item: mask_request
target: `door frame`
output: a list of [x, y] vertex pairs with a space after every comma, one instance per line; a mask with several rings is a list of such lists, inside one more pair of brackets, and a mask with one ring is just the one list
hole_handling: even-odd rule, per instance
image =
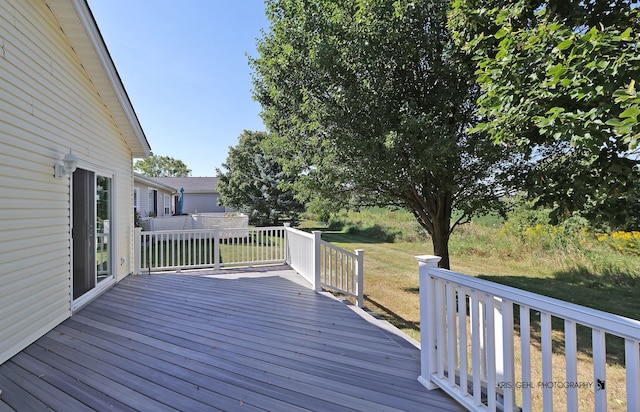
[[[70, 294], [71, 310], [72, 314], [78, 311], [96, 298], [116, 283], [117, 283], [116, 270], [116, 251], [118, 250], [117, 233], [117, 224], [118, 220], [116, 203], [117, 205], [116, 174], [115, 170], [107, 168], [81, 160], [79, 160], [77, 167], [92, 172], [95, 180], [97, 175], [105, 176], [111, 179], [110, 226], [110, 260], [109, 264], [112, 269], [111, 275], [98, 283], [96, 278], [96, 284], [94, 288], [75, 299], [73, 298], [74, 252], [73, 237], [71, 237], [70, 248], [70, 282], [69, 286]], [[70, 223], [70, 234], [73, 233], [73, 195], [73, 175], [70, 178], [70, 213], [69, 217]], [[96, 217], [97, 212], [94, 212], [94, 220]], [[97, 228], [96, 221], [93, 225]], [[94, 203], [96, 201], [94, 192]], [[95, 249], [94, 251], [94, 262], [95, 260]]]

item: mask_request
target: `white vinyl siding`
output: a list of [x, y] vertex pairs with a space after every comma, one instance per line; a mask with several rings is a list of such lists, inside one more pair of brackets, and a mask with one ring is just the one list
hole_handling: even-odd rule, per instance
[[[171, 204], [171, 192], [169, 192], [165, 189], [159, 187], [155, 188], [150, 187], [145, 183], [137, 180], [135, 184], [137, 190], [139, 191], [139, 205], [137, 210], [143, 218], [148, 217], [149, 211], [153, 210], [153, 194], [158, 195], [158, 207], [157, 216], [170, 215], [172, 207]], [[167, 203], [167, 195], [169, 199], [169, 203]], [[165, 211], [169, 208], [169, 212]]]
[[[114, 267], [117, 279], [121, 279], [132, 271], [133, 184], [131, 151], [55, 18], [44, 1], [0, 1], [0, 141], [0, 165], [0, 190], [2, 194], [0, 215], [0, 364], [71, 315], [70, 276], [71, 265], [70, 216], [70, 178], [53, 178], [53, 166], [71, 149], [85, 167], [113, 171], [115, 209], [114, 214]], [[125, 257], [125, 264], [120, 264], [120, 257]]]
[[149, 206], [149, 198], [148, 194], [149, 188], [145, 186], [141, 186], [139, 187], [140, 191], [140, 200], [139, 209], [138, 209], [141, 215], [141, 217], [146, 217], [148, 216]]

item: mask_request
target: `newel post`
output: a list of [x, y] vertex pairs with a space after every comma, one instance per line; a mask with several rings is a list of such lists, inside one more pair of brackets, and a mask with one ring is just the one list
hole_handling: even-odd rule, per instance
[[419, 274], [420, 304], [420, 323], [421, 345], [421, 373], [417, 380], [429, 390], [438, 388], [431, 380], [430, 377], [437, 372], [437, 348], [436, 307], [436, 283], [434, 278], [429, 275], [429, 269], [433, 268], [437, 268], [441, 257], [428, 255], [416, 256], [418, 262]]
[[142, 273], [141, 262], [141, 250], [142, 244], [141, 240], [142, 232], [142, 227], [135, 227], [134, 230], [134, 273], [137, 275]]
[[321, 231], [312, 231], [313, 239], [313, 250], [312, 254], [313, 266], [313, 289], [317, 292], [321, 290], [321, 241]]
[[364, 283], [364, 250], [360, 249], [355, 250], [356, 258], [356, 285], [357, 305], [360, 309], [364, 307], [364, 293], [363, 289]]
[[214, 270], [219, 270], [220, 268], [220, 227], [218, 226], [214, 226], [213, 238], [214, 248]]
[[284, 225], [284, 255], [285, 263], [289, 265], [291, 264], [290, 254], [289, 233], [289, 229], [291, 225], [289, 222], [285, 222]]

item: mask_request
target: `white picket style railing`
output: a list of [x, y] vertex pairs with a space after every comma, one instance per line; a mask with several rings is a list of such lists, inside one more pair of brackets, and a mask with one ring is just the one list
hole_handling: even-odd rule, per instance
[[[640, 411], [640, 322], [630, 319], [438, 268], [439, 257], [419, 256], [421, 336], [421, 374], [418, 379], [427, 389], [442, 388], [469, 410], [492, 411], [498, 409], [531, 411], [532, 387], [541, 388], [544, 411], [554, 411], [553, 391], [565, 391], [567, 410], [578, 410], [578, 391], [590, 385], [596, 411], [607, 411], [606, 360], [606, 346], [605, 335], [615, 335], [625, 340], [626, 405], [627, 411]], [[579, 382], [577, 370], [577, 324], [592, 330], [593, 376], [587, 381]], [[552, 317], [562, 319], [564, 323], [565, 375], [560, 382], [552, 373]], [[531, 382], [531, 316], [540, 321], [541, 363], [542, 381]], [[514, 305], [520, 311], [520, 354], [514, 354]], [[516, 391], [520, 391], [521, 405], [516, 405]], [[515, 376], [516, 362], [521, 374]]]
[[218, 269], [231, 266], [285, 263], [285, 227], [262, 227], [264, 228], [218, 229], [147, 231], [138, 232], [140, 237], [140, 243], [136, 248], [139, 252], [139, 268], [138, 273], [146, 271], [175, 270], [202, 268], [211, 268]]
[[220, 267], [237, 266], [242, 265], [246, 266], [281, 263], [285, 263], [286, 244], [285, 231], [285, 227], [265, 227], [233, 229], [225, 228], [220, 230], [220, 240], [221, 260]]
[[364, 251], [358, 250], [353, 253], [321, 240], [321, 231], [314, 231], [310, 233], [287, 227], [287, 261], [289, 265], [311, 283], [314, 290], [319, 291], [324, 287], [355, 298], [358, 307], [364, 307], [363, 280]]
[[321, 285], [352, 297], [356, 299], [356, 303], [358, 307], [363, 307], [364, 303], [364, 297], [362, 292], [363, 278], [363, 268], [364, 250], [357, 250], [353, 253], [321, 240], [320, 243], [320, 277], [319, 281]]
[[363, 286], [363, 250], [357, 250], [353, 253], [337, 247], [321, 240], [321, 232], [316, 231], [309, 233], [286, 226], [230, 229], [226, 228], [179, 230], [147, 231], [136, 230], [136, 262], [137, 272], [207, 268], [219, 269], [231, 266], [247, 266], [267, 264], [286, 263], [312, 284], [314, 290], [318, 291], [325, 287], [355, 298], [357, 305], [362, 308], [364, 303]]

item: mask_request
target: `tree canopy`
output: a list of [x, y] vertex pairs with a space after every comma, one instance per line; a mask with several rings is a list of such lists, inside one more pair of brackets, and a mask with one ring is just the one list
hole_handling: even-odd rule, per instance
[[530, 169], [526, 183], [531, 196], [539, 199], [539, 203], [554, 207], [556, 219], [578, 212], [594, 222], [616, 227], [629, 227], [640, 209], [637, 195], [639, 191], [638, 150], [640, 102], [636, 90], [636, 82], [640, 73], [640, 10], [634, 7], [637, 2], [626, 0], [550, 0], [491, 1], [455, 0], [449, 21], [457, 44], [464, 48], [476, 62], [476, 78], [481, 88], [478, 100], [478, 111], [481, 121], [473, 130], [524, 154], [529, 160]]
[[188, 177], [192, 171], [182, 161], [166, 156], [155, 155], [136, 161], [133, 166], [135, 171], [137, 171], [146, 176], [153, 177]]
[[477, 126], [498, 142], [544, 142], [548, 140], [563, 140], [597, 150], [612, 139], [619, 140], [619, 149], [634, 150], [638, 145], [637, 117], [640, 112], [636, 84], [640, 70], [640, 9], [632, 9], [633, 1], [571, 1], [509, 0], [495, 1], [456, 0], [451, 15], [457, 41], [474, 55], [478, 64], [477, 77], [482, 89], [479, 101], [479, 113], [485, 116], [485, 121]]
[[[448, 238], [455, 226], [469, 220], [472, 215], [504, 207], [500, 200], [509, 183], [504, 177], [507, 166], [517, 164], [504, 147], [494, 145], [482, 136], [467, 133], [468, 128], [477, 125], [474, 104], [478, 92], [468, 59], [456, 51], [446, 24], [449, 1], [426, 0], [403, 2], [388, 0], [267, 0], [267, 15], [271, 23], [270, 28], [258, 42], [259, 57], [251, 60], [254, 73], [254, 96], [262, 106], [262, 116], [272, 135], [269, 141], [270, 149], [289, 171], [299, 175], [297, 188], [308, 195], [320, 195], [335, 202], [351, 205], [395, 205], [411, 211], [419, 223], [432, 237], [435, 254], [442, 256], [441, 266], [449, 267]], [[461, 212], [452, 220], [453, 210]]]
[[231, 147], [226, 161], [223, 165], [227, 172], [217, 169], [218, 181], [218, 190], [221, 194], [220, 203], [238, 209], [248, 214], [250, 223], [258, 225], [278, 225], [284, 216], [295, 223], [304, 209], [304, 204], [295, 198], [291, 186], [293, 178], [287, 175], [277, 161], [268, 155], [264, 146], [267, 136], [267, 132], [254, 132], [245, 130], [239, 137], [239, 142], [235, 147]]

